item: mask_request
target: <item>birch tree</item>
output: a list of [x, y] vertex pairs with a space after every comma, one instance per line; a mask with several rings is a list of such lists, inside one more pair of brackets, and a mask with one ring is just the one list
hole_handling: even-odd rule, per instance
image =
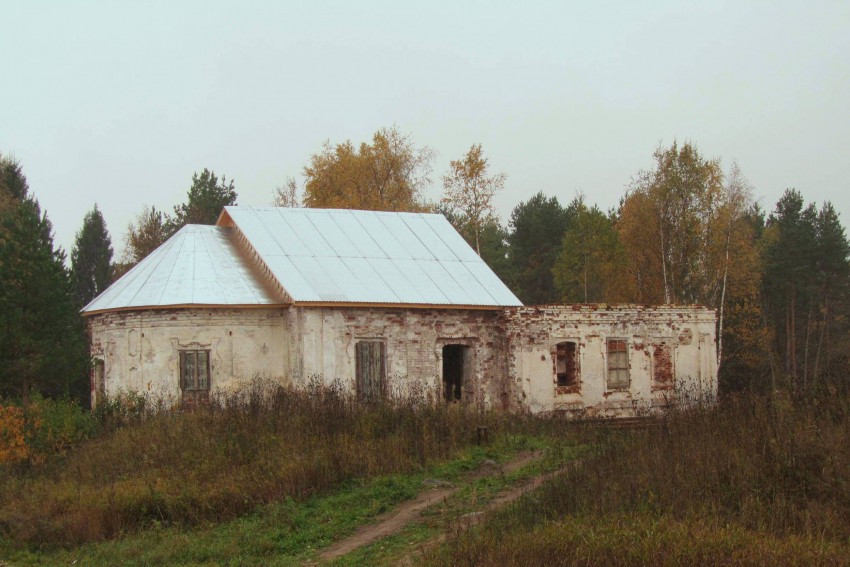
[[321, 152], [313, 155], [304, 170], [305, 179], [304, 206], [318, 208], [343, 208], [392, 211], [422, 211], [428, 208], [422, 196], [422, 190], [429, 184], [434, 152], [428, 148], [415, 146], [409, 136], [402, 135], [395, 126], [378, 130], [373, 136], [371, 143], [362, 142], [358, 148], [349, 140], [336, 145], [326, 141]]
[[292, 177], [288, 177], [285, 181], [283, 185], [276, 187], [274, 191], [273, 206], [280, 207], [295, 208], [301, 206], [301, 200], [298, 193], [298, 188], [296, 180]]
[[493, 204], [493, 196], [504, 188], [506, 174], [500, 173], [488, 176], [488, 160], [483, 155], [481, 144], [473, 144], [462, 160], [451, 160], [449, 173], [443, 176], [444, 195], [441, 201], [456, 212], [463, 224], [469, 227], [474, 239], [474, 244], [477, 254], [481, 256], [480, 240], [482, 228], [494, 219], [495, 211]]

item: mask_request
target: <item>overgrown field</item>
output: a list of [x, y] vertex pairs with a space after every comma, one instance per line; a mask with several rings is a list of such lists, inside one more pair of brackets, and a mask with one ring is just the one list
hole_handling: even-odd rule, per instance
[[59, 457], [5, 467], [0, 482], [0, 537], [19, 545], [33, 547], [68, 546], [113, 538], [151, 526], [174, 525], [187, 526], [219, 522], [249, 513], [263, 504], [291, 499], [298, 501], [339, 487], [350, 480], [419, 470], [427, 465], [452, 458], [461, 449], [474, 444], [478, 425], [488, 426], [491, 437], [516, 429], [530, 429], [502, 415], [474, 411], [414, 398], [370, 405], [361, 404], [333, 388], [316, 386], [303, 393], [256, 383], [246, 389], [193, 412], [148, 411], [119, 406], [110, 408], [101, 419], [102, 434]]
[[803, 400], [780, 395], [772, 398], [747, 396], [725, 399], [720, 407], [673, 415], [655, 427], [634, 431], [612, 431], [599, 439], [594, 456], [536, 491], [518, 504], [501, 511], [477, 529], [456, 536], [429, 557], [429, 563], [440, 565], [655, 565], [738, 564], [773, 565], [850, 564], [850, 400], [846, 394], [833, 393]]
[[[569, 425], [557, 418], [504, 415], [456, 405], [435, 404], [424, 398], [363, 405], [331, 388], [317, 386], [304, 393], [257, 384], [195, 412], [150, 411], [136, 404], [115, 404], [90, 422], [43, 409], [45, 421], [66, 422], [65, 431], [84, 431], [89, 438], [39, 433], [40, 457], [0, 468], [0, 558], [24, 563], [65, 562], [84, 557], [85, 563], [290, 564], [317, 560], [320, 549], [423, 490], [423, 479], [434, 475], [460, 483], [456, 498], [388, 539], [340, 560], [343, 564], [520, 565], [685, 565], [850, 564], [850, 396], [839, 392], [807, 398], [746, 396], [725, 399], [718, 407], [674, 414], [643, 429], [625, 430]], [[541, 470], [550, 470], [581, 456], [577, 464], [469, 530], [458, 530], [460, 519], [503, 490], [518, 487], [536, 473], [533, 467], [515, 476], [487, 479], [475, 473], [483, 460], [510, 458], [511, 450], [548, 449], [550, 460]], [[476, 429], [488, 426], [489, 446], [477, 447]]]

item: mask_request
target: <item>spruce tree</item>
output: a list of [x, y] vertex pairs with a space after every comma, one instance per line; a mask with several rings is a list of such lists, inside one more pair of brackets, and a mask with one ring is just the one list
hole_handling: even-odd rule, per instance
[[108, 287], [111, 281], [113, 249], [103, 216], [96, 205], [87, 213], [84, 219], [82, 227], [76, 235], [75, 243], [71, 255], [72, 273], [75, 285], [76, 297], [80, 306], [84, 306]]
[[0, 213], [0, 361], [0, 396], [19, 396], [26, 405], [33, 391], [49, 396], [71, 396], [84, 400], [89, 385], [86, 377], [87, 357], [83, 322], [74, 299], [72, 279], [64, 264], [65, 252], [54, 248], [51, 225], [46, 215], [42, 215], [37, 200], [28, 197]]

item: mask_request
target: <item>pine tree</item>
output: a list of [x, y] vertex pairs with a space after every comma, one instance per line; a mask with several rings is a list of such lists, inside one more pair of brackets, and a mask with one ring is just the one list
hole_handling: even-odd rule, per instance
[[224, 206], [236, 205], [237, 196], [233, 179], [228, 182], [224, 176], [219, 180], [214, 172], [205, 168], [200, 174], [196, 172], [193, 176], [191, 186], [187, 194], [187, 202], [174, 207], [174, 225], [172, 233], [186, 224], [202, 224], [211, 225], [215, 223]]
[[108, 287], [111, 282], [113, 249], [103, 216], [96, 205], [87, 213], [84, 219], [82, 227], [76, 235], [75, 243], [71, 255], [72, 272], [76, 289], [76, 295], [79, 305], [84, 306]]
[[553, 268], [556, 286], [565, 301], [589, 303], [610, 301], [613, 297], [613, 287], [616, 281], [618, 268], [624, 264], [622, 247], [611, 219], [596, 206], [589, 208], [585, 205], [583, 196], [578, 196], [568, 208], [576, 211], [573, 221], [564, 235], [558, 259]]
[[560, 299], [559, 294], [555, 287], [552, 269], [558, 256], [564, 234], [570, 225], [575, 212], [561, 206], [556, 197], [548, 198], [540, 191], [528, 200], [517, 205], [512, 212], [510, 223], [511, 232], [508, 238], [511, 269], [516, 279], [513, 291], [525, 304], [539, 304], [555, 302]]
[[816, 309], [816, 292], [818, 280], [817, 257], [817, 211], [813, 204], [806, 206], [799, 191], [789, 188], [779, 200], [767, 223], [764, 281], [765, 294], [772, 314], [776, 338], [776, 350], [784, 360], [784, 372], [789, 384], [796, 389], [805, 386], [808, 378], [807, 368], [811, 318]]

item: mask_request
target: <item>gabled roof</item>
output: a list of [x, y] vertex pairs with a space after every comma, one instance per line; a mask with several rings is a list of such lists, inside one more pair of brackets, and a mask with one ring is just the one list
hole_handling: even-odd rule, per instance
[[273, 296], [263, 285], [234, 244], [234, 229], [216, 226], [186, 225], [168, 240], [82, 309], [85, 313], [136, 308], [199, 305], [234, 306], [253, 306], [281, 304], [282, 300]]
[[200, 306], [223, 306], [256, 307], [291, 303], [305, 305], [350, 304], [398, 306], [491, 308], [522, 305], [441, 214], [240, 206], [224, 208], [217, 226], [187, 225], [86, 306], [82, 311], [88, 315], [105, 311], [151, 308]]
[[238, 229], [295, 304], [321, 303], [388, 304], [428, 306], [514, 306], [522, 304], [465, 241], [442, 215], [435, 214], [323, 209], [227, 206], [219, 219], [219, 224], [232, 225]]

